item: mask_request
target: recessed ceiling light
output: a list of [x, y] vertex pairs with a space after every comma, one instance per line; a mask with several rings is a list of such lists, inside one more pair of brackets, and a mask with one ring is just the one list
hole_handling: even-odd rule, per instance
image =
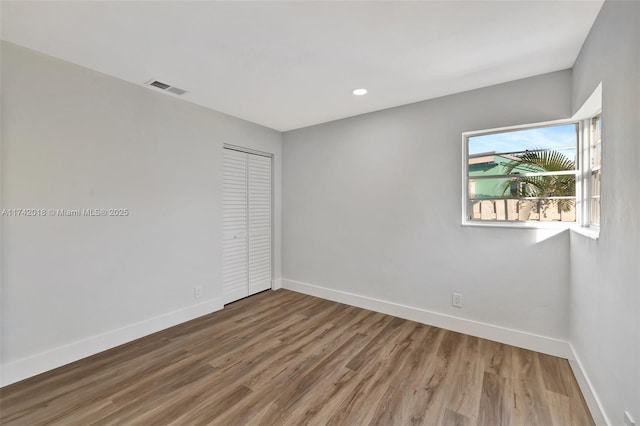
[[367, 92], [367, 90], [362, 88], [358, 89], [356, 89], [352, 91], [353, 95], [360, 96], [365, 95]]

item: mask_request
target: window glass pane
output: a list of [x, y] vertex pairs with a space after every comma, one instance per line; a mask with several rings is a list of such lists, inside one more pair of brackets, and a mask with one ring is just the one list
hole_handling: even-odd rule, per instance
[[591, 200], [591, 210], [590, 214], [591, 218], [591, 223], [597, 226], [600, 222], [600, 198], [594, 198], [592, 199]]
[[468, 194], [469, 198], [487, 198], [506, 197], [511, 196], [511, 179], [507, 178], [474, 179], [470, 175], [469, 186], [469, 192]]
[[533, 176], [475, 179], [471, 175], [469, 179], [468, 198], [489, 198], [508, 197], [515, 198], [538, 197], [575, 197], [575, 183], [576, 179], [575, 175], [553, 175], [549, 176]]
[[504, 153], [518, 151], [541, 149], [548, 149], [557, 150], [563, 148], [576, 148], [577, 129], [575, 124], [562, 125], [518, 130], [474, 136], [468, 138], [468, 152], [470, 156], [481, 153]]
[[575, 200], [533, 200], [511, 199], [484, 199], [480, 200], [469, 200], [468, 206], [469, 210], [468, 214], [471, 220], [494, 221], [550, 221], [575, 222]]
[[591, 189], [591, 196], [599, 196], [600, 194], [600, 177], [601, 175], [599, 171], [598, 171], [591, 173], [591, 183], [590, 181]]
[[590, 163], [592, 168], [596, 168], [600, 167], [601, 163], [601, 125], [602, 121], [600, 116], [595, 116], [591, 121], [591, 159]]
[[577, 165], [577, 151], [575, 147], [553, 150], [543, 150], [527, 151], [514, 154], [504, 154], [490, 153], [470, 154], [468, 158], [468, 167], [469, 175], [495, 175], [521, 173], [531, 173], [551, 171], [556, 171], [575, 170]]
[[600, 114], [592, 119], [592, 130], [593, 134], [592, 137], [593, 142], [597, 142], [601, 140], [601, 127], [602, 123]]
[[593, 168], [597, 168], [601, 166], [601, 145], [602, 144], [598, 143], [596, 144], [591, 146], [591, 167]]

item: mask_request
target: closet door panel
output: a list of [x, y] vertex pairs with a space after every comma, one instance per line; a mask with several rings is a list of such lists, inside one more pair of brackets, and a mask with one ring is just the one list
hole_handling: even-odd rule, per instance
[[249, 218], [248, 211], [248, 154], [236, 151], [224, 149], [223, 205], [223, 295], [225, 304], [239, 299], [248, 296], [248, 222]]
[[271, 202], [272, 190], [272, 183], [271, 158], [257, 155], [248, 155], [248, 209], [249, 213], [248, 230], [248, 239], [249, 263], [248, 267], [249, 281], [249, 293], [251, 294], [271, 288], [272, 244], [272, 206]]

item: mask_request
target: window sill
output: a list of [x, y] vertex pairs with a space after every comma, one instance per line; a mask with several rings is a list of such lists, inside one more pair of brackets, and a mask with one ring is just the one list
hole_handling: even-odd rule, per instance
[[462, 221], [461, 226], [466, 227], [498, 228], [523, 229], [553, 229], [557, 230], [572, 229], [577, 226], [575, 223], [541, 222], [510, 222], [488, 221], [467, 221]]
[[575, 226], [570, 228], [572, 231], [578, 234], [591, 239], [594, 240], [598, 240], [600, 231], [599, 229], [595, 228], [587, 227]]

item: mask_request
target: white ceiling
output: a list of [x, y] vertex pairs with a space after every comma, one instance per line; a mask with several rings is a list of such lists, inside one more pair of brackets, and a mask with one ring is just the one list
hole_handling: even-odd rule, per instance
[[[2, 1], [2, 39], [138, 84], [154, 78], [187, 90], [183, 99], [278, 130], [283, 131], [571, 67], [604, 0], [591, 1], [525, 1], [319, 2], [181, 2], [12, 2]], [[368, 89], [369, 95], [354, 97], [350, 90], [361, 87]]]

